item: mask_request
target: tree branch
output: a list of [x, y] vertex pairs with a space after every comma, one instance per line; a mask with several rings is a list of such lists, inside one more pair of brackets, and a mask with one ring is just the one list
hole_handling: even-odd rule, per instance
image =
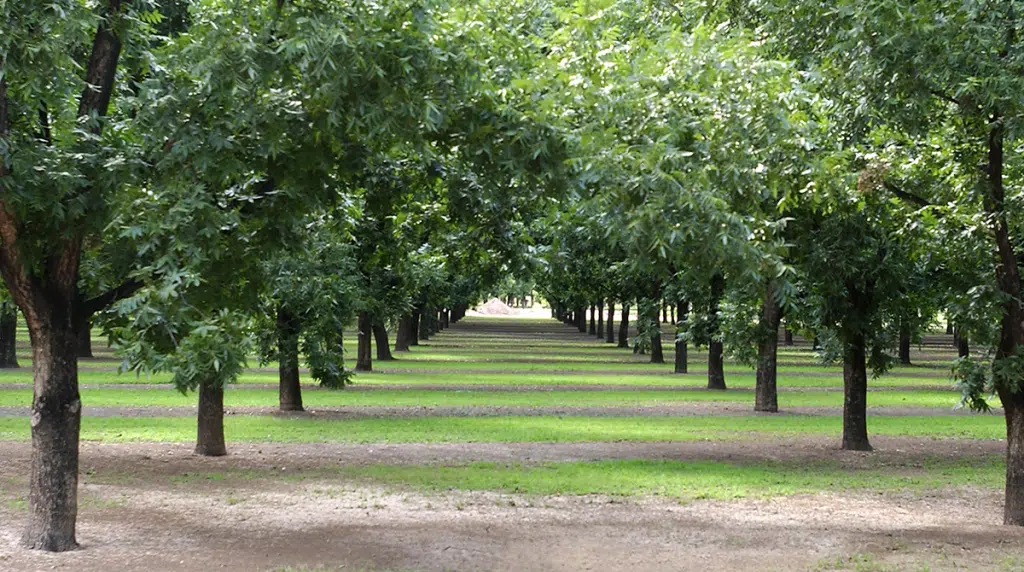
[[919, 207], [934, 206], [931, 202], [921, 197], [908, 192], [887, 181], [883, 182], [884, 188], [895, 195], [903, 201], [912, 203]]
[[81, 313], [88, 317], [104, 309], [115, 302], [130, 296], [142, 288], [145, 284], [141, 281], [136, 279], [129, 279], [112, 289], [95, 297], [86, 300], [80, 305]]

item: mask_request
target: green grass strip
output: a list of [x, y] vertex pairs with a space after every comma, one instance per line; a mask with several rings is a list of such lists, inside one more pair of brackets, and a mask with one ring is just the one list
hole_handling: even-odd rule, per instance
[[[574, 442], [724, 440], [757, 438], [757, 434], [781, 437], [816, 436], [839, 436], [842, 422], [840, 417], [762, 416], [722, 417], [560, 417], [550, 416], [383, 418], [340, 420], [254, 416], [230, 416], [225, 421], [227, 440], [240, 442], [438, 443], [449, 442]], [[1006, 437], [1002, 416], [917, 416], [868, 418], [870, 435], [882, 435], [966, 439], [1000, 439]], [[187, 417], [162, 418], [85, 417], [82, 424], [81, 439], [100, 441], [191, 442], [195, 437], [195, 420]], [[29, 438], [29, 418], [0, 418], [0, 440], [23, 440]]]

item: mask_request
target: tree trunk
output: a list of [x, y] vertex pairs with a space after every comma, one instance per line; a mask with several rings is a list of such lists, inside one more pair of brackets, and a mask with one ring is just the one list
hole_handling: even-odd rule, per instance
[[629, 346], [628, 340], [629, 320], [630, 307], [629, 304], [624, 304], [622, 310], [622, 316], [619, 327], [618, 334], [617, 347], [622, 348], [628, 348]]
[[387, 330], [381, 321], [374, 320], [372, 329], [375, 340], [376, 350], [376, 359], [382, 361], [393, 361], [394, 359], [391, 353]]
[[576, 324], [578, 331], [582, 333], [586, 333], [587, 329], [587, 323], [586, 308], [582, 306], [577, 308], [576, 313], [577, 324]]
[[[687, 342], [679, 337], [677, 332], [675, 343], [674, 373], [680, 374], [684, 374], [688, 373], [688, 346]], [[678, 301], [676, 307], [676, 316], [678, 320], [677, 324], [681, 324], [686, 320], [689, 309], [689, 302], [685, 301]]]
[[651, 348], [651, 352], [650, 363], [662, 364], [665, 363], [664, 358], [661, 337], [660, 325], [658, 321], [658, 308], [655, 304], [653, 308], [653, 313], [651, 323], [653, 323], [654, 329], [650, 336]]
[[711, 293], [708, 313], [709, 331], [711, 338], [709, 342], [708, 369], [708, 389], [719, 390], [726, 390], [724, 370], [723, 344], [719, 337], [718, 314], [720, 300], [724, 293], [724, 276], [719, 272], [715, 272], [711, 280]]
[[867, 378], [865, 339], [863, 334], [855, 334], [852, 339], [845, 342], [844, 355], [844, 404], [842, 449], [847, 450], [872, 451], [868, 438], [866, 422]]
[[430, 319], [431, 312], [424, 306], [419, 313], [418, 328], [418, 340], [425, 341], [429, 340], [431, 334]]
[[401, 316], [399, 320], [394, 347], [394, 352], [407, 352], [410, 348], [410, 330], [412, 326], [413, 319], [411, 314]]
[[774, 289], [774, 284], [770, 280], [767, 285], [762, 311], [760, 328], [764, 337], [759, 341], [758, 348], [759, 355], [756, 374], [755, 403], [755, 411], [766, 412], [778, 412], [777, 385], [777, 364], [778, 332], [781, 316]]
[[29, 495], [29, 522], [20, 542], [28, 548], [57, 552], [75, 549], [77, 545], [75, 534], [76, 529], [79, 442], [81, 404], [78, 386], [75, 330], [69, 320], [38, 315], [33, 320], [32, 313], [26, 312], [33, 347], [34, 385], [31, 420], [32, 452]]
[[784, 342], [786, 346], [793, 346], [794, 344], [793, 334], [792, 330], [787, 326], [784, 330]]
[[595, 304], [590, 304], [589, 325], [588, 334], [593, 336], [596, 335], [596, 318], [597, 310]]
[[298, 345], [300, 332], [298, 322], [294, 316], [283, 306], [279, 306], [277, 316], [278, 344], [279, 378], [279, 410], [284, 411], [303, 411], [303, 407], [300, 381]]
[[12, 304], [7, 311], [0, 311], [0, 368], [18, 368], [16, 339], [17, 329], [17, 310]]
[[904, 319], [901, 323], [899, 331], [899, 344], [898, 353], [900, 364], [905, 365], [911, 365], [910, 353], [911, 349], [911, 333], [908, 323], [907, 325]]
[[450, 316], [449, 311], [450, 310], [446, 309], [442, 311], [442, 326], [444, 329], [448, 329], [450, 325]]
[[606, 334], [605, 339], [606, 343], [615, 343], [615, 338], [614, 323], [615, 305], [613, 301], [609, 300], [606, 325]]
[[597, 320], [596, 337], [600, 339], [604, 339], [604, 330], [605, 326], [604, 317], [604, 300], [602, 299], [597, 302]]
[[[663, 301], [660, 302], [661, 310], [661, 323], [668, 323], [668, 305]], [[655, 319], [657, 322], [657, 311], [655, 314]]]
[[419, 308], [417, 308], [411, 313], [410, 317], [408, 338], [407, 338], [409, 346], [418, 346], [420, 337], [420, 328], [421, 312]]
[[358, 331], [357, 362], [355, 367], [355, 371], [367, 372], [372, 371], [371, 336], [372, 332], [372, 323], [370, 314], [366, 311], [362, 311], [358, 313], [357, 327]]
[[201, 383], [199, 389], [198, 421], [197, 428], [197, 440], [194, 454], [205, 456], [223, 456], [227, 454], [225, 442], [223, 421], [224, 417], [224, 408], [223, 404], [224, 388], [220, 383]]
[[952, 335], [954, 330], [953, 323], [949, 320], [947, 320], [946, 325], [946, 335]]
[[970, 353], [969, 341], [969, 337], [961, 328], [957, 328], [956, 346], [958, 351], [958, 357], [963, 358], [969, 357]]
[[91, 338], [91, 326], [89, 317], [85, 319], [76, 325], [76, 350], [79, 358], [90, 358], [94, 357], [92, 349]]

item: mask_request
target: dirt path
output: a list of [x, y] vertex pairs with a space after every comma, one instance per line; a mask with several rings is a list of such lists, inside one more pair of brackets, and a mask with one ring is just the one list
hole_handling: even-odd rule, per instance
[[[193, 458], [185, 445], [127, 445], [83, 444], [83, 478], [79, 538], [85, 550], [55, 556], [15, 548], [24, 512], [15, 502], [0, 506], [0, 568], [7, 570], [271, 570], [288, 567], [371, 570], [756, 570], [830, 569], [837, 563], [874, 570], [883, 564], [918, 569], [1005, 569], [1024, 553], [1024, 531], [999, 526], [1000, 493], [973, 489], [924, 494], [825, 493], [762, 500], [700, 501], [684, 504], [656, 498], [630, 498], [602, 496], [530, 496], [452, 491], [434, 494], [376, 487], [313, 471], [339, 464], [462, 462], [473, 460], [566, 460], [600, 458], [714, 458], [736, 462], [786, 459], [794, 461], [831, 459], [855, 465], [913, 462], [916, 457], [937, 455], [968, 459], [999, 453], [1003, 444], [877, 438], [878, 454], [843, 453], [823, 440], [765, 443], [698, 443], [545, 445], [505, 444], [349, 446], [323, 445], [234, 447], [232, 456], [218, 459]], [[28, 465], [28, 446], [17, 443], [0, 443], [3, 492], [18, 489]], [[179, 477], [233, 469], [248, 471], [245, 478], [218, 480]]]

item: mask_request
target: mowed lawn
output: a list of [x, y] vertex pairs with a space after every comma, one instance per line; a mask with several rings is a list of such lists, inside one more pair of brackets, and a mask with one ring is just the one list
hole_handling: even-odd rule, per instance
[[[822, 365], [806, 343], [780, 349], [780, 415], [752, 414], [754, 369], [738, 362], [726, 365], [728, 391], [706, 391], [706, 352], [690, 348], [690, 374], [672, 374], [672, 344], [665, 343], [667, 364], [649, 364], [647, 359], [551, 320], [471, 317], [390, 362], [374, 362], [375, 372], [357, 375], [348, 390], [322, 390], [303, 372], [305, 414], [276, 415], [276, 364], [253, 364], [226, 394], [226, 433], [229, 443], [431, 443], [560, 443], [771, 442], [774, 447], [787, 439], [838, 440], [841, 431], [842, 373], [840, 365]], [[920, 489], [963, 485], [999, 487], [1003, 462], [998, 454], [962, 462], [950, 457], [920, 460], [910, 473], [897, 466], [867, 468], [843, 481], [841, 468], [823, 463], [739, 465], [717, 459], [658, 463], [645, 459], [546, 463], [458, 463], [444, 467], [372, 466], [344, 471], [347, 478], [420, 488], [516, 491], [533, 494], [564, 493], [656, 494], [692, 498], [729, 498], [751, 494], [788, 494], [842, 487]], [[933, 343], [915, 350], [912, 364], [870, 381], [869, 430], [872, 435], [920, 441], [934, 440], [991, 441], [1004, 438], [1003, 419], [999, 414], [973, 414], [956, 408], [960, 398], [947, 374], [954, 347]], [[194, 394], [184, 395], [171, 388], [169, 374], [146, 376], [118, 372], [118, 359], [96, 338], [96, 357], [81, 361], [80, 378], [85, 409], [81, 439], [96, 442], [190, 442], [195, 437]], [[27, 350], [22, 352], [22, 369], [0, 371], [0, 440], [28, 440], [31, 373]]]

